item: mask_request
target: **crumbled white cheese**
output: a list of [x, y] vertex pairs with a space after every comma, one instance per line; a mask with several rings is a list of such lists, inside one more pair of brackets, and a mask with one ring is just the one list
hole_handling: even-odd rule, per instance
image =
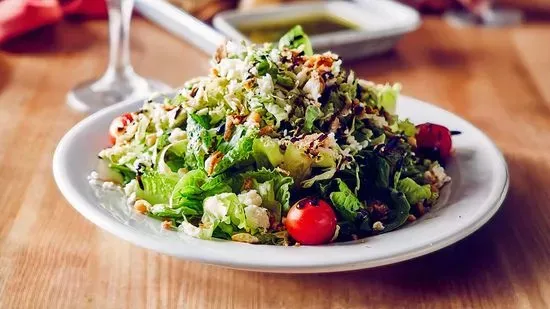
[[320, 76], [314, 71], [311, 75], [309, 80], [307, 81], [303, 87], [303, 91], [307, 94], [308, 94], [310, 98], [316, 101], [317, 101], [320, 96], [321, 98], [321, 95], [324, 89], [324, 85], [321, 80]]
[[374, 126], [381, 128], [383, 128], [389, 125], [385, 118], [384, 117], [372, 114], [364, 114], [364, 118], [371, 120]]
[[220, 61], [219, 66], [220, 75], [230, 80], [233, 79], [239, 80], [241, 81], [245, 79], [248, 74], [248, 68], [247, 64], [243, 61], [239, 59], [231, 59], [225, 58]]
[[258, 194], [256, 190], [249, 190], [251, 191], [244, 192], [238, 195], [238, 198], [241, 203], [248, 206], [252, 205], [255, 206], [260, 206], [262, 203], [262, 199], [260, 195]]
[[97, 172], [96, 171], [92, 171], [90, 175], [88, 177], [89, 184], [93, 186], [98, 186], [102, 184], [102, 181], [99, 180], [99, 176]]
[[262, 228], [266, 229], [269, 228], [270, 224], [269, 220], [269, 216], [265, 208], [251, 204], [245, 207], [244, 209], [246, 220], [248, 226], [253, 229], [258, 228]]
[[280, 51], [276, 48], [272, 50], [271, 51], [269, 55], [270, 60], [277, 64], [281, 63], [280, 62]]
[[127, 200], [126, 202], [128, 207], [133, 207], [136, 201], [136, 194], [137, 193], [133, 192], [129, 195], [128, 194]]
[[257, 80], [260, 95], [269, 95], [273, 92], [274, 88], [273, 80], [272, 79], [271, 75], [267, 74], [266, 75], [259, 78]]
[[131, 194], [136, 192], [137, 190], [137, 184], [138, 186], [136, 179], [132, 179], [129, 183], [124, 186], [124, 191], [127, 196], [131, 195]]
[[121, 188], [116, 184], [112, 182], [108, 181], [106, 181], [102, 183], [102, 189], [107, 190], [117, 190]]
[[178, 228], [178, 230], [190, 236], [194, 237], [198, 237], [201, 231], [202, 230], [198, 227], [197, 227], [186, 221], [183, 221]]
[[349, 146], [348, 148], [352, 151], [357, 152], [361, 150], [363, 148], [361, 144], [357, 141], [353, 135], [348, 135], [346, 139], [346, 141]]
[[234, 94], [239, 87], [240, 87], [239, 83], [235, 80], [230, 80], [227, 86], [227, 92], [230, 94]]
[[222, 202], [217, 198], [222, 196], [224, 194], [220, 194], [220, 195], [209, 197], [204, 200], [203, 205], [204, 212], [213, 219], [222, 219], [226, 216], [228, 211], [228, 207]]
[[440, 166], [436, 161], [435, 163], [431, 165], [429, 170], [425, 172], [425, 177], [428, 179], [433, 181], [437, 188], [441, 188], [444, 184], [450, 181], [451, 181], [451, 179], [445, 172], [444, 168]]
[[242, 54], [246, 52], [246, 47], [244, 46], [240, 43], [236, 43], [232, 41], [228, 41], [226, 44], [226, 50], [229, 54], [233, 54], [238, 55]]
[[332, 67], [332, 72], [334, 75], [338, 75], [339, 74], [341, 70], [342, 60], [340, 59], [338, 60], [333, 62]]

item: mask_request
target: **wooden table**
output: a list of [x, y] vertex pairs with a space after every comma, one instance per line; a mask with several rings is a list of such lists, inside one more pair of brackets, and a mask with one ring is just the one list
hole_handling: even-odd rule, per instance
[[[74, 84], [103, 72], [107, 54], [106, 22], [67, 23], [35, 33], [5, 46], [0, 57], [0, 308], [346, 308], [550, 308], [550, 24], [529, 24], [516, 29], [454, 29], [434, 18], [429, 18], [419, 31], [406, 37], [393, 54], [349, 64], [362, 76], [378, 81], [402, 81], [405, 93], [435, 103], [464, 117], [486, 132], [504, 152], [510, 168], [511, 182], [509, 195], [501, 210], [487, 225], [467, 239], [431, 255], [395, 265], [368, 270], [333, 274], [303, 275], [265, 274], [231, 270], [180, 260], [142, 249], [102, 231], [74, 211], [58, 192], [51, 171], [52, 153], [61, 136], [83, 116], [65, 106], [65, 94]], [[133, 26], [132, 39], [134, 64], [138, 72], [176, 84], [208, 70], [207, 57], [144, 20], [135, 20]]]

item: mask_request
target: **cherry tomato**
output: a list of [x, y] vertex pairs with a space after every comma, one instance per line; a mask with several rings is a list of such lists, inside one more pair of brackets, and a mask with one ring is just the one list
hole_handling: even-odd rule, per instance
[[115, 144], [116, 140], [116, 138], [122, 134], [123, 134], [125, 127], [130, 124], [133, 120], [133, 116], [129, 113], [122, 114], [124, 115], [119, 116], [114, 119], [113, 120], [109, 128], [109, 139], [111, 143], [111, 144]]
[[308, 197], [299, 201], [291, 207], [286, 217], [285, 224], [288, 233], [299, 243], [307, 245], [315, 245], [328, 243], [332, 238], [336, 230], [337, 218], [331, 206], [326, 201], [312, 197]]
[[440, 125], [429, 123], [425, 123], [417, 126], [416, 142], [418, 151], [425, 156], [431, 159], [435, 159], [444, 161], [451, 156], [452, 145], [451, 132], [445, 127]]

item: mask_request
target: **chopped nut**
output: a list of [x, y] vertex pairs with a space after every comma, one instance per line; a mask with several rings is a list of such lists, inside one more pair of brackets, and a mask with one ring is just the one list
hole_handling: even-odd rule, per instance
[[250, 122], [259, 124], [261, 120], [261, 116], [258, 112], [254, 111], [252, 111], [249, 115], [247, 119], [247, 121], [251, 121]]
[[409, 144], [416, 148], [417, 147], [417, 143], [416, 138], [411, 136], [412, 137], [408, 137], [407, 139]]
[[149, 147], [153, 146], [156, 142], [157, 138], [156, 134], [150, 134], [146, 136], [146, 145]]
[[224, 155], [222, 152], [218, 151], [216, 151], [206, 160], [205, 165], [206, 170], [208, 174], [208, 175], [212, 175], [217, 164], [220, 162]]
[[[212, 68], [210, 69], [211, 75], [218, 77], [219, 76], [219, 72], [217, 68]], [[191, 96], [194, 97], [194, 95]]]
[[434, 174], [430, 171], [426, 171], [424, 174], [424, 179], [428, 182], [434, 184], [437, 180], [437, 179]]
[[162, 226], [164, 229], [171, 230], [173, 228], [172, 221], [166, 220], [162, 222]]
[[269, 134], [273, 132], [273, 127], [271, 125], [267, 125], [269, 126], [266, 126], [260, 129], [259, 134], [261, 136]]
[[246, 190], [247, 191], [253, 188], [253, 182], [252, 178], [246, 178], [243, 183], [243, 190]]
[[425, 214], [425, 209], [424, 204], [420, 202], [421, 203], [417, 203], [416, 205], [418, 212], [418, 214], [422, 216], [423, 215]]
[[227, 56], [226, 44], [221, 44], [217, 49], [215, 52], [214, 57], [215, 61], [218, 63], [224, 58], [228, 57]]
[[409, 214], [407, 218], [408, 223], [409, 222], [413, 222], [416, 221], [416, 217], [414, 215], [410, 214]]
[[140, 199], [141, 200], [136, 200], [134, 204], [134, 208], [138, 213], [145, 214], [149, 211], [148, 210], [151, 206], [152, 205], [148, 202]]
[[231, 239], [234, 241], [242, 242], [247, 243], [258, 243], [259, 241], [260, 240], [256, 237], [248, 233], [238, 233], [233, 235], [232, 234]]
[[336, 117], [332, 122], [330, 126], [330, 132], [336, 132], [340, 127], [340, 121], [338, 117]]
[[376, 221], [373, 225], [373, 229], [376, 231], [380, 231], [384, 230], [385, 227], [384, 226], [382, 222], [380, 221]]
[[249, 90], [252, 89], [253, 86], [255, 81], [255, 78], [250, 78], [246, 80], [243, 85], [244, 88]]
[[224, 135], [223, 137], [225, 141], [229, 141], [233, 133], [233, 129], [235, 125], [233, 118], [234, 117], [228, 116], [226, 118], [225, 130]]
[[[193, 87], [190, 92], [190, 96], [192, 97], [196, 97], [194, 96], [196, 95], [198, 91], [198, 87]], [[214, 68], [213, 70], [215, 70]], [[216, 73], [215, 75], [217, 75]]]

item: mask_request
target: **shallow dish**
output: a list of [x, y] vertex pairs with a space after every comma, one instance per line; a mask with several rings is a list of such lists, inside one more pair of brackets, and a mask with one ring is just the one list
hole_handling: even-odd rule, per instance
[[226, 11], [216, 15], [213, 21], [214, 27], [232, 40], [248, 40], [238, 29], [242, 26], [248, 26], [269, 23], [274, 23], [288, 19], [298, 19], [321, 15], [328, 15], [355, 25], [357, 29], [329, 33], [311, 36], [311, 42], [314, 50], [321, 51], [330, 50], [345, 59], [353, 59], [381, 53], [389, 50], [395, 45], [402, 35], [415, 30], [420, 26], [421, 21], [418, 12], [406, 6], [393, 1], [383, 0], [375, 1], [359, 1], [355, 2], [343, 1], [327, 1], [308, 3], [300, 3], [262, 7], [245, 11], [234, 10]]
[[115, 191], [101, 195], [89, 185], [87, 177], [97, 164], [96, 154], [108, 144], [107, 131], [111, 120], [122, 113], [137, 110], [142, 105], [141, 101], [121, 103], [95, 113], [74, 126], [61, 140], [54, 154], [53, 173], [60, 191], [74, 208], [93, 223], [117, 236], [142, 247], [184, 259], [240, 269], [270, 272], [291, 272], [298, 273], [331, 272], [374, 267], [403, 261], [435, 251], [456, 242], [474, 232], [490, 219], [501, 205], [508, 189], [508, 175], [506, 163], [501, 153], [485, 134], [463, 119], [442, 109], [409, 97], [401, 96], [398, 102], [398, 115], [409, 118], [416, 123], [429, 122], [440, 123], [453, 130], [460, 130], [462, 134], [452, 138], [457, 152], [445, 170], [454, 180], [443, 189], [441, 198], [428, 214], [416, 221], [397, 230], [357, 241], [321, 246], [286, 247], [262, 245], [253, 245], [228, 241], [200, 240], [162, 229], [158, 221], [136, 213], [127, 207], [124, 199]]

